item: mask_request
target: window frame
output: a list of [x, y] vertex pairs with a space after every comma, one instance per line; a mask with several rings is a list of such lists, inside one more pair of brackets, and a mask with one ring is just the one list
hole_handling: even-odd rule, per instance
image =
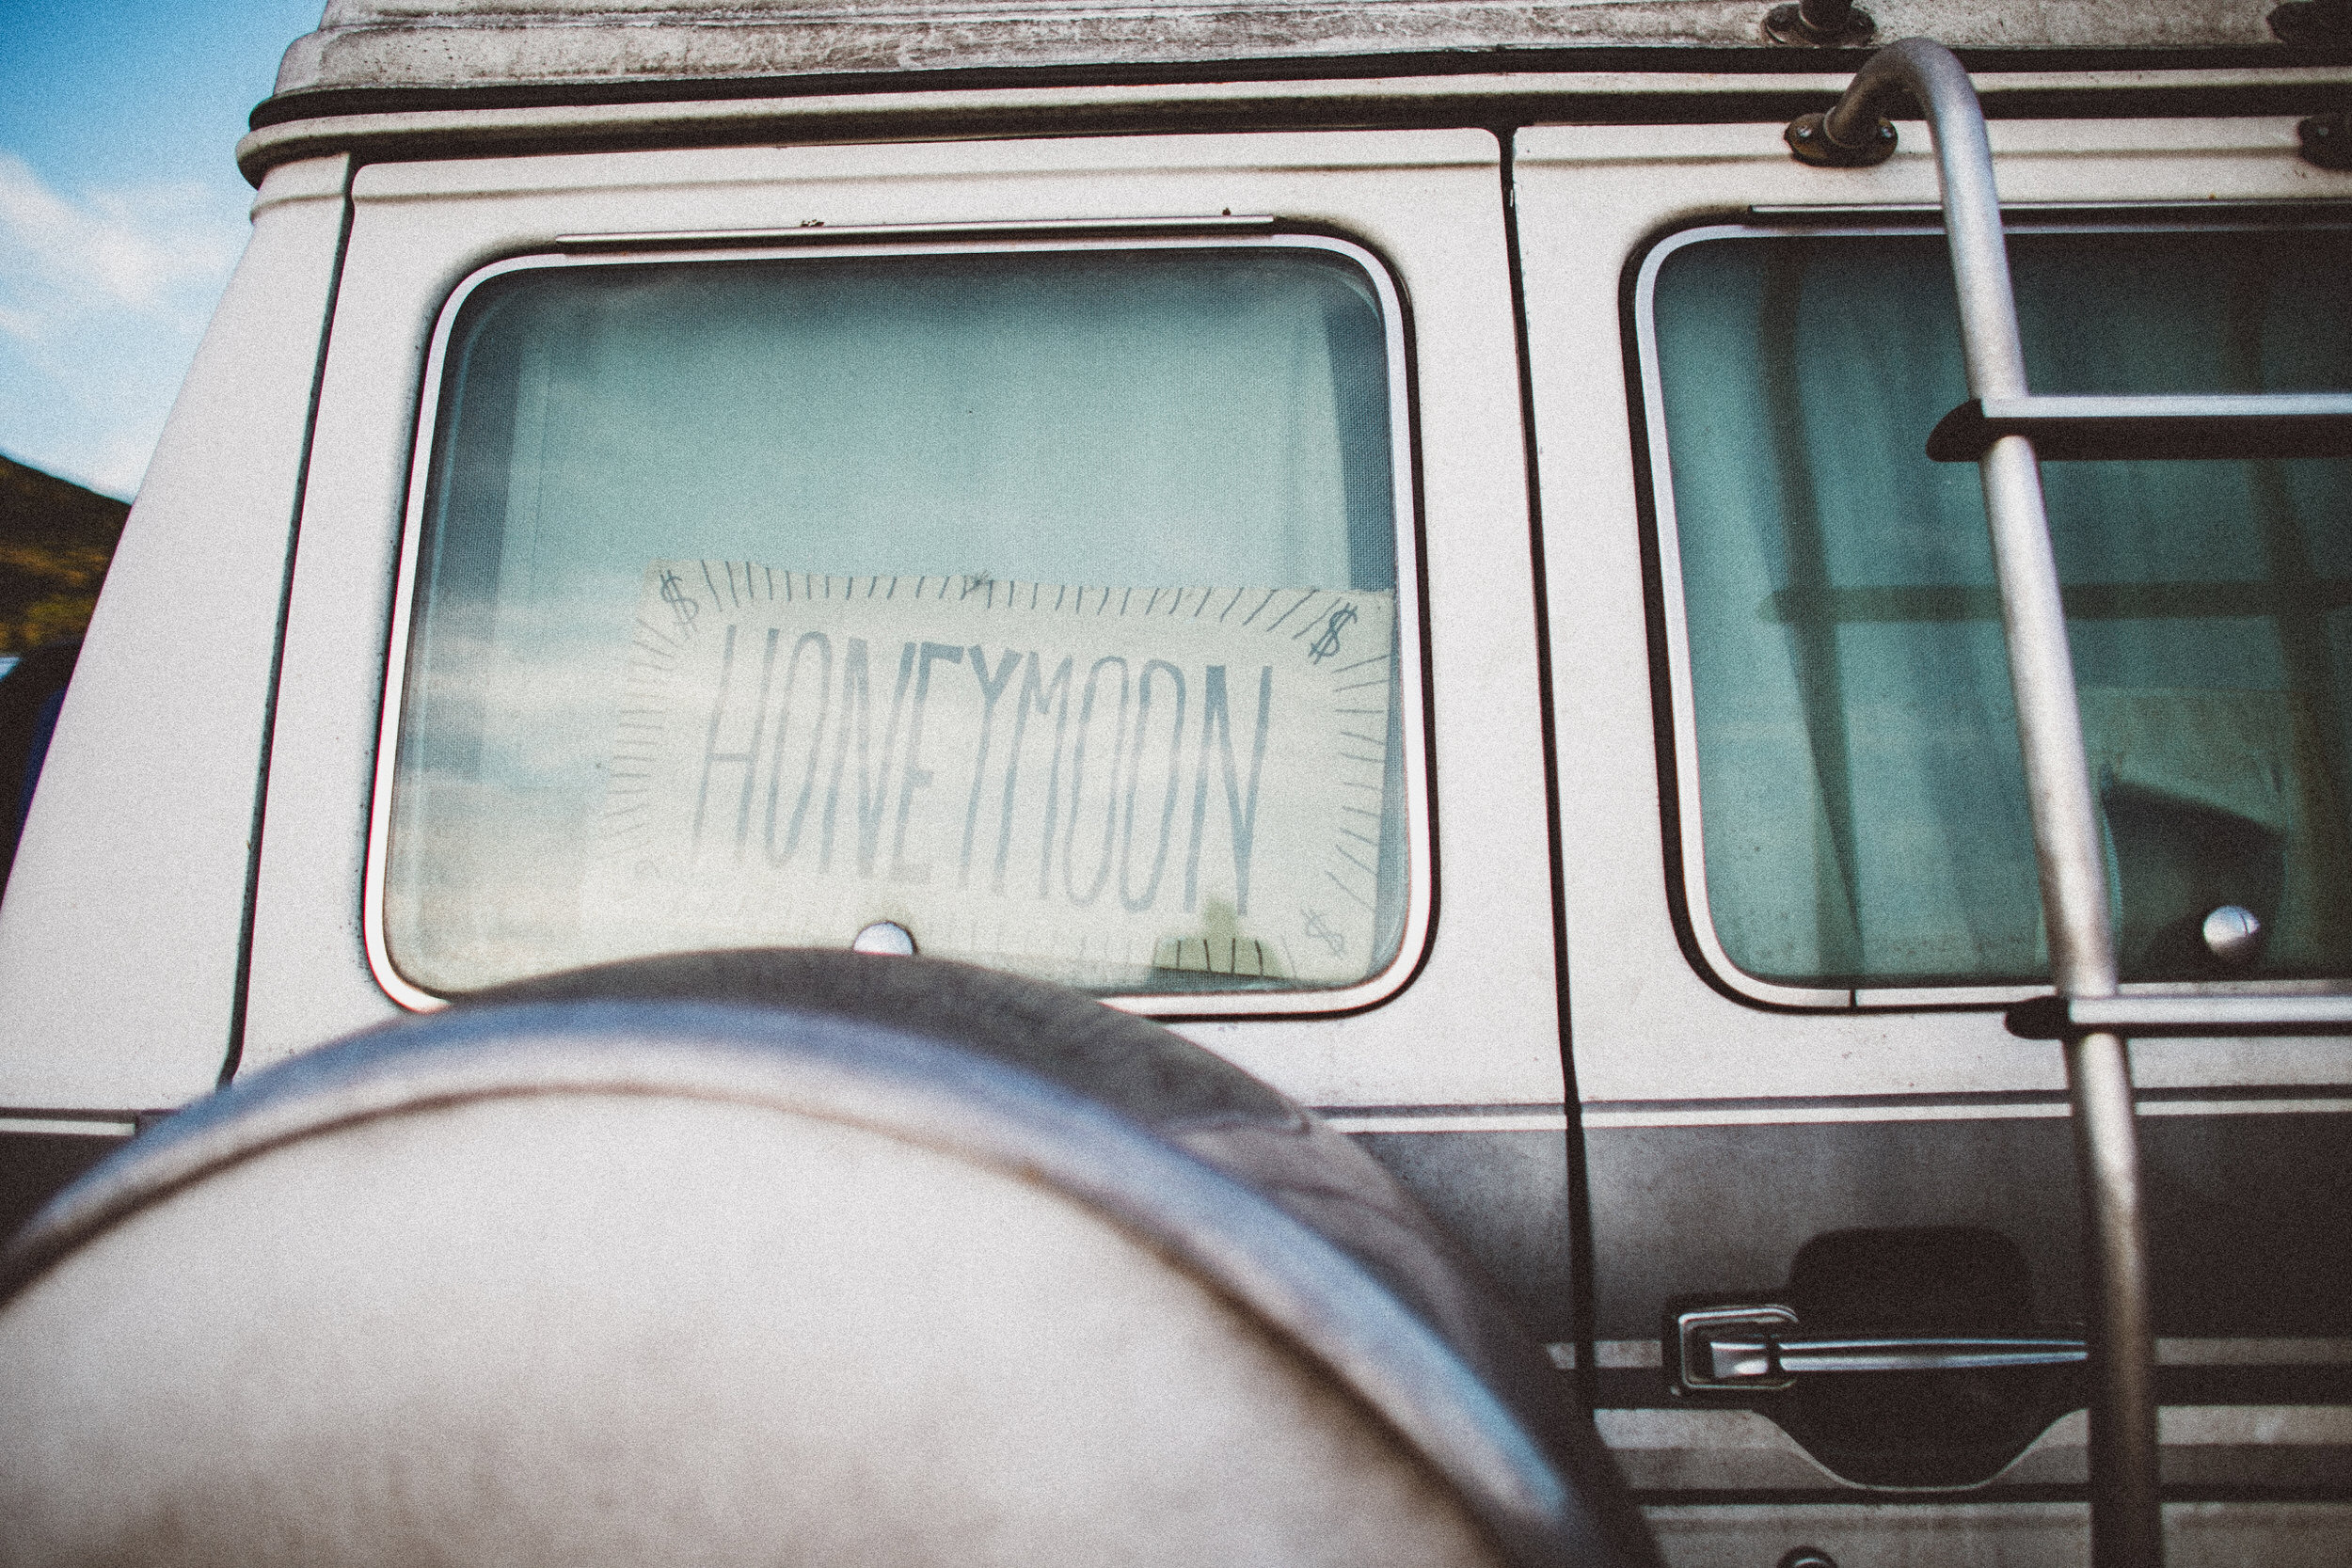
[[1224, 217], [1054, 224], [955, 224], [795, 232], [563, 235], [558, 246], [496, 260], [467, 274], [442, 301], [426, 346], [405, 491], [373, 767], [362, 885], [361, 930], [369, 971], [385, 994], [409, 1011], [432, 1011], [466, 998], [425, 990], [401, 973], [389, 950], [384, 914], [393, 794], [407, 667], [413, 652], [415, 600], [422, 572], [425, 517], [452, 334], [472, 293], [496, 279], [524, 271], [824, 259], [1187, 250], [1290, 249], [1330, 253], [1351, 263], [1370, 285], [1379, 310], [1387, 369], [1395, 573], [1397, 693], [1405, 856], [1405, 912], [1396, 952], [1379, 970], [1347, 986], [1290, 990], [1148, 992], [1096, 995], [1106, 1006], [1154, 1018], [1200, 1020], [1312, 1017], [1357, 1012], [1389, 1000], [1407, 985], [1426, 957], [1434, 913], [1436, 833], [1419, 470], [1408, 307], [1389, 262], [1365, 245], [1334, 234], [1277, 229], [1270, 219]]
[[[1792, 985], [1754, 976], [1732, 961], [1715, 928], [1706, 881], [1705, 833], [1690, 641], [1655, 312], [1657, 277], [1671, 256], [1691, 245], [1731, 239], [1818, 239], [1945, 236], [1940, 208], [1891, 206], [1875, 210], [1776, 214], [1758, 208], [1739, 218], [1709, 217], [1658, 235], [1634, 255], [1626, 302], [1636, 365], [1636, 482], [1656, 562], [1652, 592], [1667, 689], [1661, 760], [1672, 775], [1662, 798], [1667, 806], [1668, 897], [1689, 954], [1709, 980], [1745, 1001], [1789, 1008], [1882, 1011], [1927, 1008], [1998, 1009], [2049, 992], [2050, 983], [1832, 987]], [[2273, 202], [2247, 203], [2233, 211], [2168, 214], [2165, 203], [2129, 203], [2130, 210], [2108, 216], [2096, 202], [2002, 209], [2010, 229], [2043, 232], [2111, 234], [2273, 230], [2288, 227], [2352, 229], [2352, 212], [2337, 205], [2289, 213]], [[2125, 982], [2123, 992], [2283, 994], [2352, 992], [2352, 980], [2238, 980]]]

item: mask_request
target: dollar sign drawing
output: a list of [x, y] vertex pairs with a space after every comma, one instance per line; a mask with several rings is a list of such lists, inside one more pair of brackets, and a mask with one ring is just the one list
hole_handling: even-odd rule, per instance
[[1311, 938], [1323, 942], [1334, 957], [1343, 954], [1346, 939], [1340, 933], [1332, 930], [1325, 923], [1322, 911], [1311, 910], [1302, 910], [1305, 919], [1305, 933]]
[[691, 632], [693, 622], [699, 612], [699, 604], [691, 594], [684, 589], [675, 574], [664, 569], [661, 575], [660, 588], [660, 596], [671, 606], [680, 633]]
[[1319, 663], [1339, 651], [1340, 634], [1344, 627], [1359, 618], [1353, 605], [1344, 603], [1332, 611], [1327, 622], [1325, 631], [1309, 649], [1312, 662]]

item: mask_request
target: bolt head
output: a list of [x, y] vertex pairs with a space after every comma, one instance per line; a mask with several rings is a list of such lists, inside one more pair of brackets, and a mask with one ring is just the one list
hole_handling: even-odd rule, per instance
[[2201, 934], [2209, 951], [2225, 961], [2241, 962], [2252, 958], [2258, 950], [2263, 933], [2263, 922], [2251, 911], [2238, 905], [2224, 905], [2211, 911], [2202, 922]]
[[893, 921], [883, 920], [871, 923], [859, 931], [850, 943], [851, 950], [862, 953], [898, 956], [913, 956], [919, 950], [913, 935], [904, 926]]

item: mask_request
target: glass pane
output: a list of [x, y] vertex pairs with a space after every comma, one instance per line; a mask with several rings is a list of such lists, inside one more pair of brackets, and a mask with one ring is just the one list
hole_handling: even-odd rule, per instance
[[1395, 608], [1397, 521], [1387, 326], [1371, 279], [1327, 249], [1173, 247], [531, 266], [488, 278], [464, 300], [448, 340], [417, 570], [383, 895], [387, 949], [408, 981], [443, 995], [604, 958], [726, 946], [845, 943], [870, 921], [898, 921], [929, 954], [970, 958], [1109, 991], [1281, 990], [1345, 986], [1385, 967], [1401, 939], [1406, 880]]
[[[2028, 981], [2047, 975], [2036, 873], [1977, 469], [1925, 460], [1926, 432], [1965, 395], [1946, 248], [1940, 236], [1736, 236], [1687, 245], [1660, 266], [1655, 310], [1696, 723], [1708, 901], [1731, 961], [1758, 977], [1819, 985]], [[2352, 463], [2051, 463], [2043, 470], [2090, 752], [2105, 822], [2125, 978], [2341, 975], [2352, 969], [2352, 869], [2344, 813], [2352, 657]], [[2042, 392], [2338, 390], [2352, 388], [2352, 239], [2341, 230], [2012, 233], [2010, 246], [2032, 385]], [[2232, 903], [2255, 911], [2268, 934], [2252, 961], [2223, 964], [2199, 934], [2206, 913]]]

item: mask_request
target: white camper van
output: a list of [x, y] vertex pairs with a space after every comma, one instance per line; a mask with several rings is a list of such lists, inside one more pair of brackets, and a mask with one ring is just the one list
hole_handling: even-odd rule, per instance
[[2352, 7], [2340, 0], [1236, 0], [1217, 7], [1023, 0], [331, 0], [235, 152], [257, 189], [251, 240], [149, 470], [46, 752], [0, 911], [0, 1561], [1951, 1564], [2341, 1563], [2352, 1550]]

